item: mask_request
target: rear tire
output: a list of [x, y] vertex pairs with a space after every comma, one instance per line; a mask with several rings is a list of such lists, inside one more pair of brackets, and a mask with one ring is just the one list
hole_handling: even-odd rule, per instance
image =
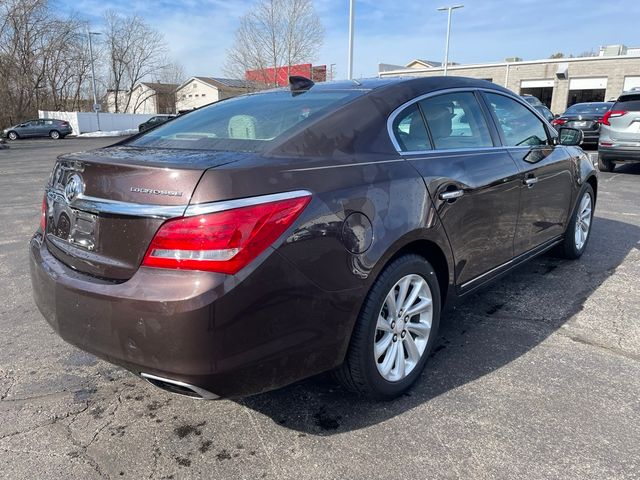
[[53, 130], [49, 132], [49, 135], [51, 139], [57, 140], [61, 138], [62, 138], [60, 134], [57, 130]]
[[563, 241], [556, 250], [559, 256], [568, 259], [577, 259], [581, 257], [585, 250], [589, 240], [592, 225], [595, 202], [595, 197], [593, 189], [589, 183], [586, 183], [581, 191], [570, 221], [565, 232], [565, 237]]
[[439, 283], [435, 271], [428, 261], [419, 255], [407, 254], [396, 259], [386, 266], [369, 291], [355, 325], [345, 363], [334, 372], [334, 377], [348, 389], [373, 398], [392, 399], [404, 393], [419, 377], [425, 365], [437, 335], [441, 306]]
[[599, 155], [598, 158], [598, 169], [603, 172], [613, 172], [615, 168], [615, 163], [610, 160], [608, 160]]
[[9, 140], [13, 141], [18, 139], [18, 136], [16, 132], [10, 131], [12, 132], [8, 132], [7, 136]]

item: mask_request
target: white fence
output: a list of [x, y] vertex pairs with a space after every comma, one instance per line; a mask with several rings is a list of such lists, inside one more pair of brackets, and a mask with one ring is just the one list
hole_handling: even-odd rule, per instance
[[[98, 131], [96, 113], [82, 112], [39, 111], [39, 118], [46, 118], [64, 120], [69, 122], [73, 129], [73, 133], [76, 134]], [[100, 113], [100, 131], [119, 131], [133, 129], [137, 129], [139, 125], [155, 115], [151, 114], [136, 114], [114, 113]]]

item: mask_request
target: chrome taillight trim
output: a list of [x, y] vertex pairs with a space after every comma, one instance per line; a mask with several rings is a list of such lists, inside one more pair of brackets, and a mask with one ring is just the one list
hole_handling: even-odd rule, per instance
[[298, 198], [312, 195], [311, 191], [301, 190], [229, 200], [190, 205], [181, 205], [171, 206], [133, 203], [87, 196], [81, 194], [69, 204], [60, 192], [50, 188], [46, 192], [47, 198], [67, 203], [74, 209], [96, 214], [107, 214], [139, 217], [167, 219], [185, 216], [192, 216], [213, 213], [265, 203]]
[[152, 218], [160, 218], [165, 219], [183, 216], [187, 205], [170, 206], [166, 205], [140, 204], [108, 199], [99, 198], [90, 196], [80, 195], [71, 202], [67, 202], [63, 195], [57, 191], [49, 188], [46, 193], [47, 198], [65, 203], [75, 209], [96, 214], [108, 214]]
[[237, 199], [198, 204], [189, 205], [184, 213], [184, 216], [190, 216], [208, 214], [239, 208], [278, 201], [293, 199], [312, 195], [311, 191], [303, 190], [294, 191], [243, 198]]

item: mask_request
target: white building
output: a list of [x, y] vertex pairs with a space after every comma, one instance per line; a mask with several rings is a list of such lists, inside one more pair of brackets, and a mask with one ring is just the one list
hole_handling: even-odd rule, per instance
[[108, 90], [106, 100], [108, 113], [116, 113], [116, 97], [118, 106], [117, 111], [121, 113], [148, 114], [168, 114], [175, 113], [176, 95], [177, 84], [154, 82], [140, 82], [134, 86], [131, 92], [121, 90], [116, 93], [114, 90]]
[[199, 77], [193, 77], [178, 87], [176, 91], [176, 112], [185, 111], [194, 109], [222, 99], [228, 98], [246, 93], [251, 90], [250, 84], [246, 80], [208, 77]]

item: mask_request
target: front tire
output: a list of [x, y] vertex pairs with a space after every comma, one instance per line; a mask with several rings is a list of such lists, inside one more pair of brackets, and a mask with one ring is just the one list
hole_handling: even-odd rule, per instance
[[50, 138], [56, 140], [60, 139], [61, 137], [60, 133], [56, 130], [51, 130], [49, 134]]
[[564, 240], [559, 246], [558, 252], [561, 257], [569, 259], [577, 259], [581, 257], [585, 250], [590, 236], [595, 203], [595, 197], [593, 189], [589, 183], [585, 183], [578, 200], [565, 234]]
[[407, 254], [396, 259], [386, 266], [369, 291], [355, 325], [345, 362], [335, 373], [336, 379], [350, 390], [373, 398], [390, 399], [401, 395], [418, 379], [424, 367], [437, 335], [441, 306], [439, 283], [435, 271], [428, 261], [419, 255]]
[[599, 155], [598, 158], [598, 169], [603, 172], [613, 172], [615, 168], [615, 163], [610, 160], [608, 160]]
[[16, 132], [11, 131], [11, 132], [8, 133], [7, 136], [9, 140], [14, 141], [18, 139], [18, 136]]

